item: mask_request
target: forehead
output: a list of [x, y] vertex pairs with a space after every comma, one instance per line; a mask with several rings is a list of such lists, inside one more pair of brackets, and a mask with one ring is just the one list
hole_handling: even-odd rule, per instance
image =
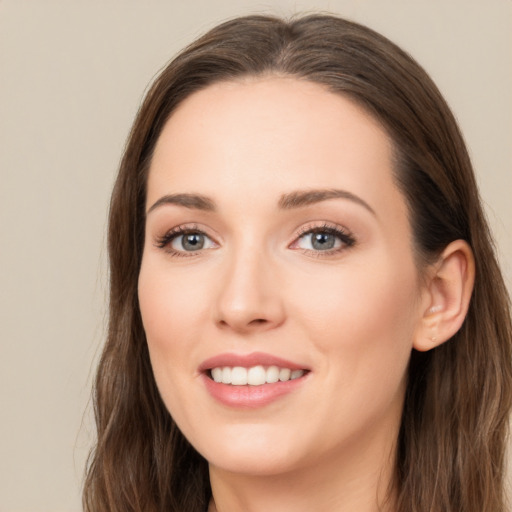
[[321, 85], [296, 78], [262, 77], [242, 81], [217, 83], [191, 95], [178, 106], [164, 127], [156, 146], [150, 168], [148, 184], [148, 203], [157, 199], [158, 193], [197, 192], [214, 197], [250, 193], [250, 199], [257, 197], [262, 200], [285, 193], [290, 189], [325, 188], [342, 188], [377, 203], [387, 201], [394, 195], [396, 200], [403, 201], [393, 180], [393, 150], [392, 143], [386, 132], [376, 120], [349, 98], [331, 92]]
[[221, 137], [246, 149], [256, 144], [263, 150], [262, 144], [279, 142], [284, 149], [306, 138], [310, 143], [304, 149], [316, 146], [319, 153], [328, 145], [346, 146], [363, 137], [367, 139], [367, 148], [391, 150], [391, 141], [382, 127], [375, 119], [352, 100], [346, 96], [332, 92], [322, 85], [310, 81], [289, 77], [252, 77], [242, 80], [216, 83], [191, 95], [179, 104], [164, 127], [156, 146], [156, 152], [178, 150], [184, 155], [185, 148], [182, 144], [191, 135], [196, 135], [194, 144], [218, 143]]

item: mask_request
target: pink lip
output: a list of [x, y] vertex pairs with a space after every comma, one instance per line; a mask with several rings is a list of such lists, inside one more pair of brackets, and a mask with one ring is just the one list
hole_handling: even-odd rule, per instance
[[224, 405], [235, 408], [257, 408], [267, 405], [281, 397], [290, 393], [298, 389], [308, 377], [309, 372], [302, 377], [284, 382], [279, 382], [271, 384], [265, 384], [258, 386], [235, 386], [214, 382], [206, 373], [202, 373], [202, 377], [205, 387], [212, 397]]
[[247, 355], [231, 354], [223, 354], [207, 359], [199, 367], [205, 387], [212, 397], [224, 405], [235, 408], [251, 409], [266, 406], [283, 396], [293, 392], [302, 386], [311, 372], [307, 371], [303, 377], [292, 380], [256, 386], [247, 385], [243, 386], [228, 385], [216, 382], [210, 378], [209, 369], [225, 366], [239, 366], [247, 368], [258, 365], [267, 366], [277, 366], [282, 368], [310, 370], [308, 368], [293, 362], [267, 354], [255, 352]]

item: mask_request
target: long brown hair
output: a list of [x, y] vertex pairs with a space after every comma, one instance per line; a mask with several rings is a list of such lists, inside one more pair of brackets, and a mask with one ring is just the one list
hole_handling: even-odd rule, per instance
[[210, 496], [207, 463], [184, 438], [160, 398], [152, 373], [137, 298], [137, 282], [143, 247], [146, 178], [153, 150], [165, 123], [177, 105], [189, 95], [215, 82], [266, 74], [285, 75], [322, 84], [334, 92], [350, 97], [379, 120], [393, 140], [396, 154], [396, 180], [407, 201], [419, 265], [434, 258], [452, 240], [465, 239], [472, 248], [476, 262], [476, 282], [467, 318], [461, 330], [448, 342], [426, 353], [412, 352], [401, 428], [397, 446], [396, 486], [399, 512], [505, 512], [504, 459], [508, 420], [512, 399], [512, 334], [509, 299], [496, 259], [467, 151], [452, 113], [428, 75], [413, 59], [386, 38], [365, 27], [333, 16], [315, 15], [287, 20], [264, 16], [241, 17], [218, 26], [187, 48], [163, 70], [148, 92], [131, 131], [112, 196], [109, 221], [110, 313], [108, 336], [96, 378], [94, 396], [98, 438], [88, 464], [83, 500], [86, 512], [205, 512]]

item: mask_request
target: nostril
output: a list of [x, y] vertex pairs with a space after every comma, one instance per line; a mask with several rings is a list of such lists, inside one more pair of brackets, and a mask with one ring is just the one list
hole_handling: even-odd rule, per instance
[[265, 319], [255, 319], [251, 321], [250, 324], [262, 324], [267, 322], [267, 320]]

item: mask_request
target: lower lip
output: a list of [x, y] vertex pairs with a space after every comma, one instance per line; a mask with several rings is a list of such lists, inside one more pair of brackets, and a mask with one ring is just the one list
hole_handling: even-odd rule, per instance
[[257, 408], [265, 406], [298, 389], [303, 383], [307, 374], [299, 378], [283, 382], [255, 386], [245, 385], [239, 386], [217, 383], [204, 373], [203, 378], [206, 388], [213, 398], [225, 405], [236, 408]]

